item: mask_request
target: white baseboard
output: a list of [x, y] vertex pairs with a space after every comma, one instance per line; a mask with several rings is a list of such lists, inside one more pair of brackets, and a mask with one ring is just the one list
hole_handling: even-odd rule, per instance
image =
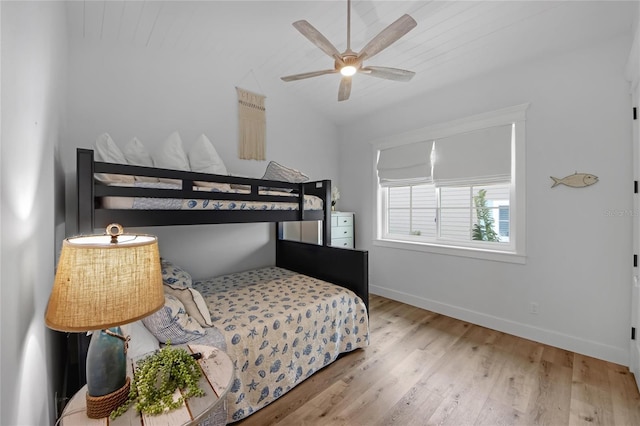
[[464, 321], [552, 346], [622, 365], [629, 366], [629, 352], [623, 349], [569, 335], [563, 334], [553, 330], [545, 329], [486, 314], [447, 304], [410, 294], [387, 288], [370, 284], [369, 291], [374, 294]]

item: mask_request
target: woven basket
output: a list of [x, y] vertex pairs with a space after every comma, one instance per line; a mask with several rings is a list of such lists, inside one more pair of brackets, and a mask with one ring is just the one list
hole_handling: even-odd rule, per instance
[[130, 386], [130, 378], [126, 376], [126, 382], [121, 388], [109, 394], [96, 397], [90, 396], [87, 391], [86, 397], [87, 417], [94, 419], [98, 419], [108, 417], [112, 411], [122, 405], [128, 398]]

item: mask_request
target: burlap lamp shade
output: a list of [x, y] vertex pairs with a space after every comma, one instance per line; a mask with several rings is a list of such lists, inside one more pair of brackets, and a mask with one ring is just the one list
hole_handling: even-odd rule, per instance
[[[122, 403], [122, 394], [126, 400], [127, 393], [121, 388], [129, 383], [125, 376], [126, 340], [118, 326], [138, 320], [160, 309], [164, 304], [164, 297], [159, 250], [156, 237], [148, 235], [124, 234], [120, 225], [113, 224], [106, 228], [108, 234], [72, 237], [64, 240], [53, 286], [45, 316], [45, 323], [49, 328], [61, 331], [72, 332], [94, 331], [87, 358], [87, 381], [88, 386], [87, 405], [89, 417], [98, 418], [107, 416], [111, 411]], [[116, 345], [123, 350], [105, 349], [105, 345]], [[116, 401], [108, 395], [117, 392], [119, 396]]]

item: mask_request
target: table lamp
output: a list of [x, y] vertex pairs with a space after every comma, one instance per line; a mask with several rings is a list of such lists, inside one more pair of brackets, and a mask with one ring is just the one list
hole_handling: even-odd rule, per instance
[[119, 326], [138, 320], [160, 309], [165, 304], [159, 251], [156, 236], [140, 234], [125, 234], [120, 224], [110, 224], [106, 230], [106, 234], [73, 237], [64, 239], [52, 290], [45, 315], [45, 324], [52, 329], [67, 332], [78, 332], [93, 331], [88, 350], [86, 363], [87, 381], [87, 416], [94, 419], [106, 417], [116, 408], [123, 404], [128, 397], [130, 381], [126, 374], [126, 352], [128, 337], [123, 336]]

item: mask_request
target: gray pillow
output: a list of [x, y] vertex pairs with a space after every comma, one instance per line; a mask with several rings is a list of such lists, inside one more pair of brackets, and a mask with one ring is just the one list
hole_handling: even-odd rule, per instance
[[309, 177], [299, 171], [295, 169], [289, 168], [278, 163], [272, 160], [268, 165], [264, 175], [262, 179], [299, 183], [308, 181]]
[[[308, 181], [309, 177], [297, 170], [282, 165], [272, 160], [268, 165], [262, 179], [296, 183], [300, 183]], [[267, 188], [268, 190], [283, 191], [291, 192], [291, 189], [275, 188]]]
[[162, 343], [180, 344], [205, 336], [205, 332], [197, 322], [187, 314], [183, 305], [178, 299], [171, 295], [165, 293], [165, 304], [160, 310], [142, 319], [143, 325]]

